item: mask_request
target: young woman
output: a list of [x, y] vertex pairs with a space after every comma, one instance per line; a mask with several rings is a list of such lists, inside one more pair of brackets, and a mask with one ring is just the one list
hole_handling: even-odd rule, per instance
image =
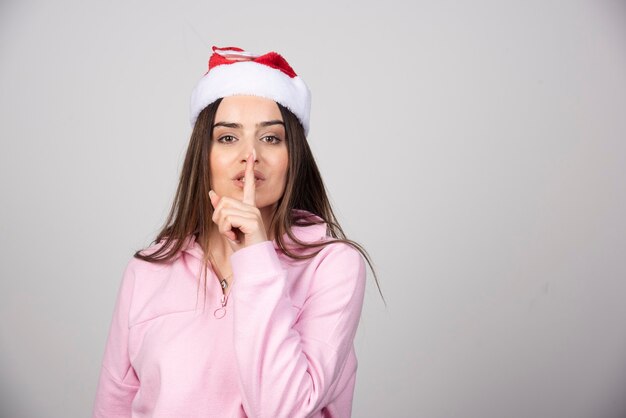
[[[357, 365], [353, 343], [363, 303], [367, 254], [356, 242], [346, 239], [333, 213], [318, 170], [306, 140], [309, 123], [310, 93], [306, 86], [280, 54], [253, 55], [238, 48], [213, 48], [209, 68], [192, 93], [191, 108], [193, 129], [173, 206], [164, 227], [150, 247], [136, 252], [127, 265], [121, 283], [106, 346], [94, 407], [93, 417], [350, 417]], [[200, 285], [204, 300], [199, 308]]]

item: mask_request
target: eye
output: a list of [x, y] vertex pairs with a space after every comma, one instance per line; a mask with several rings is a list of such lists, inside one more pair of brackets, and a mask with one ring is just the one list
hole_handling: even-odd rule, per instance
[[219, 138], [218, 138], [217, 142], [221, 143], [228, 144], [232, 143], [236, 141], [236, 138], [233, 136], [229, 135], [225, 135]]
[[271, 144], [275, 145], [280, 143], [281, 141], [281, 139], [276, 136], [270, 135], [264, 137], [263, 138], [262, 136], [261, 141]]

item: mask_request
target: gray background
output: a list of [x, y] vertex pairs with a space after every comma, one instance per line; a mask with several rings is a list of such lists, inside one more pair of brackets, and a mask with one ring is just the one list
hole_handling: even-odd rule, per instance
[[237, 45], [256, 52], [281, 51], [313, 91], [310, 141], [341, 220], [350, 236], [364, 244], [374, 258], [388, 305], [381, 302], [371, 277], [356, 343], [360, 364], [354, 403], [354, 417], [451, 417], [614, 418], [626, 412], [626, 372], [626, 186], [626, 6], [620, 1], [325, 2], [225, 1], [220, 2], [124, 1], [91, 2], [79, 1], [3, 1], [0, 5], [0, 188], [1, 192], [0, 333], [0, 410], [2, 417], [86, 417], [90, 414], [106, 337], [123, 268], [134, 251], [151, 242], [169, 210], [189, 135], [188, 104], [190, 91], [205, 70], [211, 45]]

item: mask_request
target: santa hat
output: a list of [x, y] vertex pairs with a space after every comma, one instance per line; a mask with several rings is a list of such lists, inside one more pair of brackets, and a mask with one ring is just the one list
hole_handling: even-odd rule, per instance
[[213, 53], [209, 59], [207, 71], [198, 83], [192, 93], [190, 106], [191, 116], [190, 120], [193, 127], [200, 112], [209, 104], [220, 98], [236, 95], [252, 95], [271, 99], [287, 108], [296, 115], [303, 126], [306, 135], [309, 130], [311, 96], [310, 91], [306, 85], [282, 56], [275, 52], [270, 52], [263, 55], [259, 55], [234, 47], [219, 48], [213, 45]]

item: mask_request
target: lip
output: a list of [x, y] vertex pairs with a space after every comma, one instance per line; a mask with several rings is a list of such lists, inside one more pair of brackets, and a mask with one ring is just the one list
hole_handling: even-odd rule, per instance
[[[233, 179], [235, 180], [232, 180], [236, 187], [243, 189], [245, 184], [242, 180]], [[255, 189], [257, 189], [263, 184], [264, 180], [258, 179], [256, 179], [255, 182]]]
[[[232, 180], [237, 181], [245, 176], [245, 170], [243, 170], [239, 172], [234, 176], [233, 175]], [[258, 180], [265, 180], [264, 174], [257, 170], [254, 170], [254, 175], [257, 181]]]
[[[238, 172], [232, 179], [236, 186], [242, 189], [243, 189], [244, 185], [243, 179], [245, 175], [245, 170], [241, 170], [243, 171]], [[265, 180], [265, 179], [264, 175], [260, 172], [256, 170], [254, 170], [255, 180], [255, 188], [258, 188]]]

